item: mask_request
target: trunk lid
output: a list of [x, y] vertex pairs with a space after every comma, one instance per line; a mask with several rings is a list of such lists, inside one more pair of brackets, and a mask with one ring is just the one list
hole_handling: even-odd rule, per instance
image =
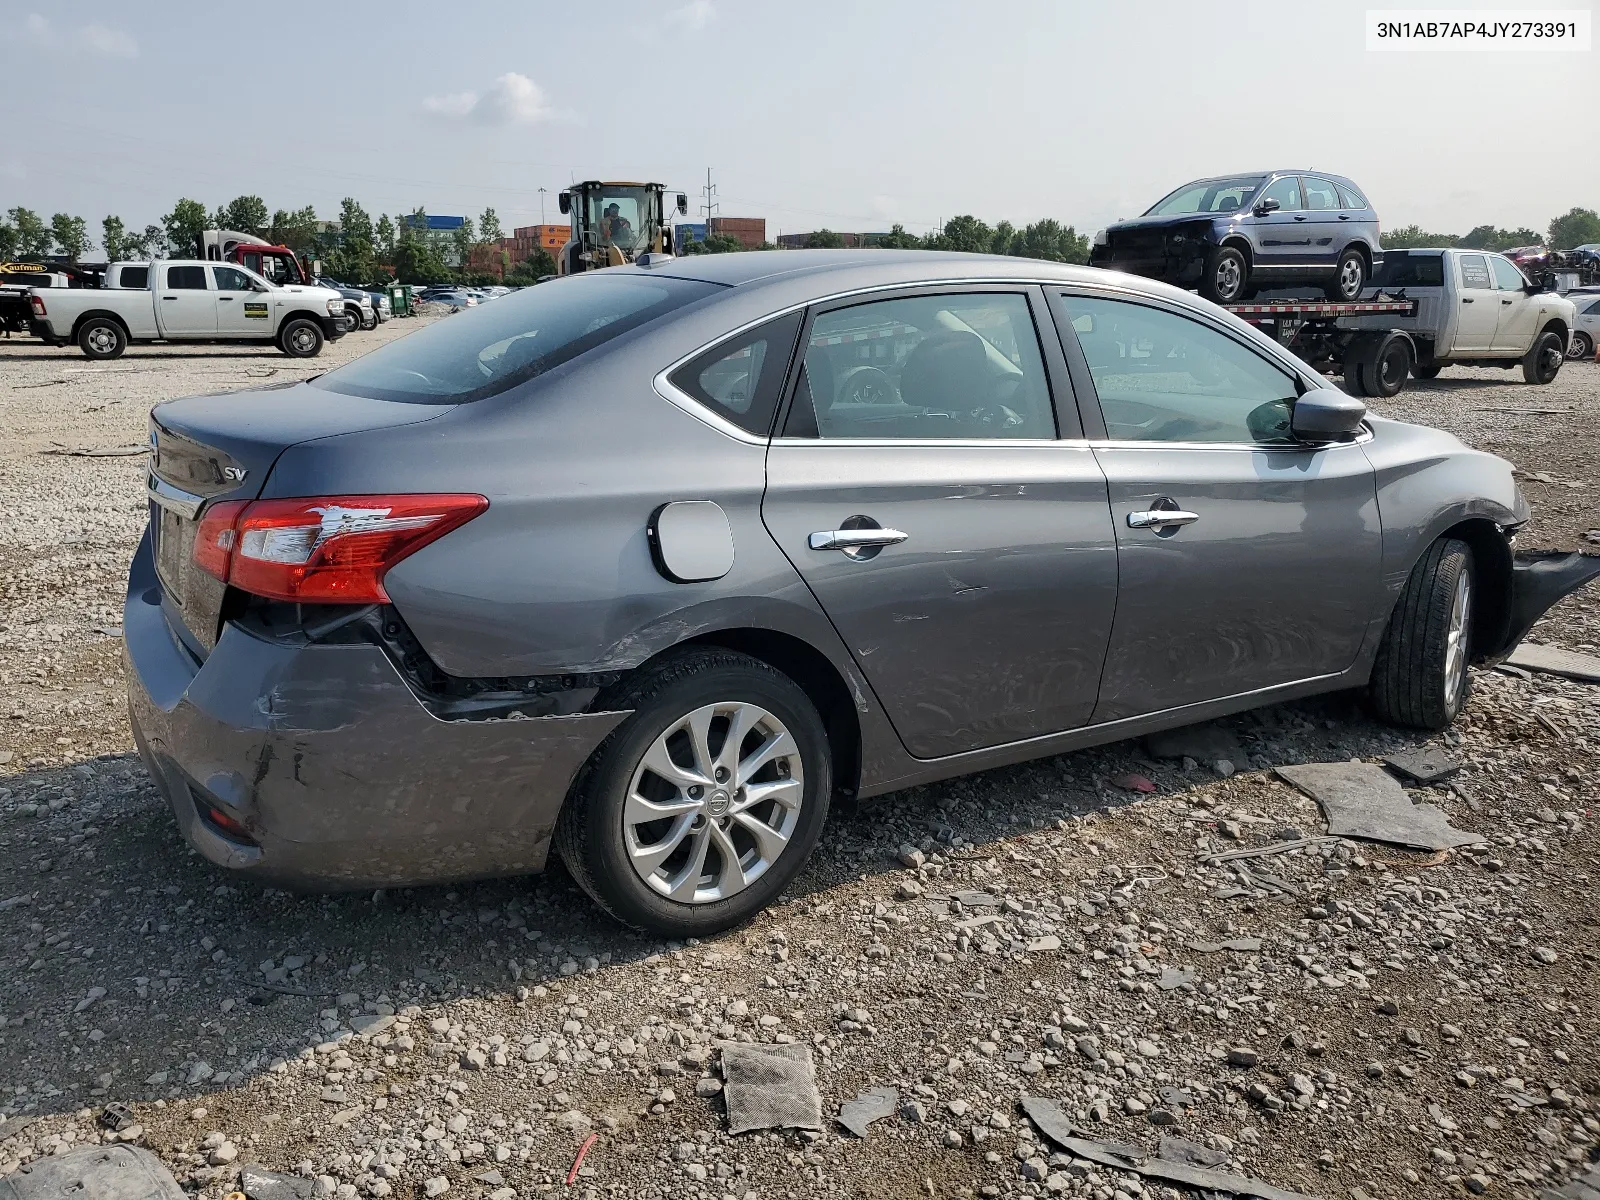
[[168, 619], [196, 655], [203, 658], [216, 643], [226, 585], [193, 565], [193, 546], [198, 520], [206, 505], [220, 501], [257, 499], [274, 462], [288, 447], [316, 439], [428, 421], [450, 411], [447, 406], [398, 402], [351, 396], [293, 383], [222, 395], [186, 398], [157, 405], [150, 415], [150, 471], [147, 485], [155, 566]]

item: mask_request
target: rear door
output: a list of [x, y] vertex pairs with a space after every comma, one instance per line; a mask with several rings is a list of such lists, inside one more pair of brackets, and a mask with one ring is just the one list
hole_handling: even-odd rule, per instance
[[1119, 560], [1118, 604], [1094, 721], [1111, 721], [1332, 676], [1352, 666], [1380, 605], [1381, 537], [1373, 471], [1360, 444], [1306, 447], [1288, 436], [1288, 421], [1298, 389], [1293, 375], [1234, 333], [1174, 307], [1076, 288], [1052, 289], [1064, 338], [1092, 379], [1104, 430], [1090, 432], [1095, 456], [1106, 474]]
[[1489, 255], [1488, 259], [1498, 294], [1496, 330], [1492, 348], [1498, 353], [1521, 356], [1529, 349], [1536, 334], [1539, 315], [1538, 298], [1525, 291], [1528, 281], [1517, 266], [1501, 255]]
[[272, 333], [271, 309], [267, 293], [256, 291], [251, 277], [238, 267], [216, 265], [208, 268], [212, 275], [215, 286], [217, 329], [219, 336], [268, 338]]
[[1492, 350], [1499, 319], [1500, 297], [1484, 254], [1465, 253], [1458, 256], [1457, 265], [1459, 289], [1456, 301], [1458, 311], [1456, 336], [1452, 354], [1478, 352], [1486, 353]]
[[1327, 267], [1331, 271], [1349, 239], [1348, 234], [1349, 214], [1343, 211], [1336, 183], [1323, 178], [1307, 175], [1301, 177], [1310, 243], [1305, 261]]
[[[1041, 344], [1037, 327], [1051, 328], [1039, 289], [1018, 286], [907, 292], [822, 306], [811, 318], [785, 424], [770, 445], [763, 513], [768, 529], [820, 602], [873, 687], [907, 749], [918, 758], [940, 757], [1081, 726], [1093, 711], [1116, 599], [1116, 555], [1103, 474], [1081, 438], [1058, 340]], [[1052, 413], [1053, 390], [1070, 437], [1061, 441]]]
[[160, 268], [162, 278], [156, 297], [160, 325], [165, 336], [178, 338], [215, 336], [217, 329], [217, 306], [205, 266], [197, 264], [163, 264]]

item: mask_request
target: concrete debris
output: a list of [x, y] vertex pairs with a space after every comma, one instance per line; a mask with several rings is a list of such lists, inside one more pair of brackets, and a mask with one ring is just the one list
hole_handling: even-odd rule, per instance
[[1199, 953], [1213, 953], [1224, 950], [1245, 953], [1259, 952], [1264, 945], [1261, 938], [1247, 937], [1249, 938], [1238, 938], [1218, 943], [1195, 940], [1188, 943], [1188, 948]]
[[1123, 1147], [1081, 1136], [1055, 1101], [1023, 1095], [1019, 1102], [1036, 1127], [1053, 1142], [1078, 1157], [1113, 1169], [1133, 1172], [1142, 1176], [1199, 1188], [1268, 1200], [1318, 1200], [1305, 1194], [1278, 1188], [1253, 1178], [1164, 1159], [1145, 1150]]
[[1457, 773], [1461, 767], [1461, 761], [1440, 747], [1432, 746], [1423, 746], [1386, 756], [1384, 760], [1389, 766], [1419, 783], [1429, 784], [1441, 781]]
[[187, 1200], [186, 1195], [163, 1163], [150, 1151], [126, 1145], [90, 1146], [49, 1156], [25, 1164], [0, 1179], [0, 1200], [57, 1200], [70, 1195], [75, 1200]]
[[842, 1104], [838, 1119], [839, 1123], [859, 1138], [865, 1138], [870, 1122], [891, 1116], [899, 1106], [899, 1090], [893, 1087], [877, 1087], [862, 1092], [853, 1100]]
[[1430, 805], [1413, 805], [1402, 786], [1382, 768], [1369, 763], [1343, 762], [1278, 767], [1276, 774], [1317, 801], [1327, 817], [1331, 834], [1435, 851], [1483, 842], [1483, 837], [1454, 829], [1439, 809]]
[[1534, 672], [1549, 674], [1584, 682], [1600, 682], [1600, 657], [1562, 649], [1552, 646], [1524, 642], [1516, 648], [1506, 660], [1509, 665]]
[[250, 1200], [311, 1200], [314, 1192], [314, 1181], [309, 1178], [267, 1170], [259, 1164], [247, 1164], [240, 1172], [238, 1189]]
[[730, 1134], [760, 1129], [787, 1128], [818, 1130], [822, 1128], [821, 1101], [815, 1081], [810, 1048], [802, 1044], [760, 1045], [726, 1041], [719, 1043]]
[[1222, 1151], [1211, 1149], [1186, 1139], [1164, 1135], [1159, 1138], [1157, 1156], [1163, 1160], [1205, 1168], [1219, 1167], [1229, 1162], [1229, 1155]]

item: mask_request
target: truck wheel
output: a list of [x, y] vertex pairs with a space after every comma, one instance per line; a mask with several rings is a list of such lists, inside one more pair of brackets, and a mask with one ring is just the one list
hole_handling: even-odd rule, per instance
[[363, 312], [359, 328], [363, 331], [369, 331], [375, 328], [379, 323], [376, 311], [369, 313]]
[[1439, 731], [1451, 724], [1465, 707], [1471, 683], [1468, 672], [1473, 594], [1471, 547], [1458, 539], [1440, 538], [1429, 547], [1412, 570], [1388, 623], [1373, 669], [1369, 692], [1374, 708], [1384, 720], [1403, 726]]
[[1399, 394], [1412, 367], [1412, 349], [1409, 340], [1397, 330], [1381, 334], [1358, 334], [1347, 347], [1344, 358], [1344, 376], [1348, 390], [1352, 395], [1387, 398]]
[[1359, 299], [1367, 280], [1367, 268], [1365, 259], [1360, 251], [1352, 247], [1345, 250], [1338, 260], [1334, 277], [1325, 287], [1325, 294], [1330, 300], [1347, 302]]
[[100, 360], [114, 359], [122, 355], [127, 345], [127, 336], [121, 325], [110, 318], [96, 317], [85, 322], [78, 332], [77, 343], [84, 354], [91, 359]]
[[1224, 246], [1213, 249], [1208, 256], [1201, 289], [1202, 296], [1219, 304], [1240, 303], [1247, 290], [1249, 279], [1249, 265], [1243, 253], [1235, 247]]
[[1525, 380], [1531, 384], [1548, 384], [1556, 378], [1564, 359], [1565, 349], [1559, 334], [1551, 330], [1546, 330], [1537, 337], [1521, 362]]
[[1582, 331], [1573, 332], [1567, 351], [1567, 357], [1576, 360], [1588, 359], [1594, 355], [1595, 347], [1594, 342], [1590, 335]]
[[1438, 376], [1442, 369], [1441, 365], [1433, 364], [1424, 365], [1416, 362], [1412, 367], [1412, 374], [1419, 379], [1432, 379]]
[[287, 323], [280, 333], [279, 344], [284, 353], [293, 357], [308, 358], [317, 356], [323, 347], [324, 337], [322, 330], [314, 321], [306, 318], [297, 318]]

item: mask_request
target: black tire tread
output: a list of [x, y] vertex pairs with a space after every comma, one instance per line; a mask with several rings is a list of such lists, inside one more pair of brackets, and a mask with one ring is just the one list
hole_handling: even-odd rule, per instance
[[1374, 708], [1383, 719], [1399, 725], [1432, 730], [1445, 729], [1465, 705], [1471, 688], [1470, 674], [1464, 681], [1457, 712], [1448, 712], [1443, 689], [1444, 655], [1456, 580], [1461, 570], [1472, 571], [1471, 549], [1458, 539], [1442, 538], [1432, 543], [1412, 569], [1389, 621], [1371, 674], [1370, 693]]
[[[553, 836], [553, 846], [574, 881], [596, 905], [621, 924], [638, 929], [648, 928], [623, 911], [594, 872], [584, 845], [584, 828], [596, 781], [630, 724], [625, 720], [597, 747], [576, 776], [560, 814]], [[755, 671], [796, 691], [809, 709], [810, 701], [790, 678], [764, 662], [746, 654], [719, 648], [698, 648], [671, 655], [597, 697], [592, 706], [595, 711], [639, 710], [668, 690], [717, 670]], [[823, 772], [815, 798], [807, 802], [822, 805], [820, 828], [831, 793], [830, 755], [822, 754], [820, 768]], [[822, 718], [812, 709], [820, 731]], [[808, 847], [798, 860], [802, 863], [809, 854]], [[819, 769], [808, 762], [807, 772]]]
[[1560, 343], [1560, 335], [1549, 329], [1543, 329], [1537, 336], [1522, 360], [1522, 370], [1525, 381], [1530, 384], [1540, 385], [1553, 382], [1559, 373], [1561, 362], [1565, 360], [1566, 345], [1559, 344], [1560, 356], [1556, 368], [1549, 379], [1540, 379], [1539, 374], [1539, 362], [1541, 357], [1541, 348], [1552, 339]]

